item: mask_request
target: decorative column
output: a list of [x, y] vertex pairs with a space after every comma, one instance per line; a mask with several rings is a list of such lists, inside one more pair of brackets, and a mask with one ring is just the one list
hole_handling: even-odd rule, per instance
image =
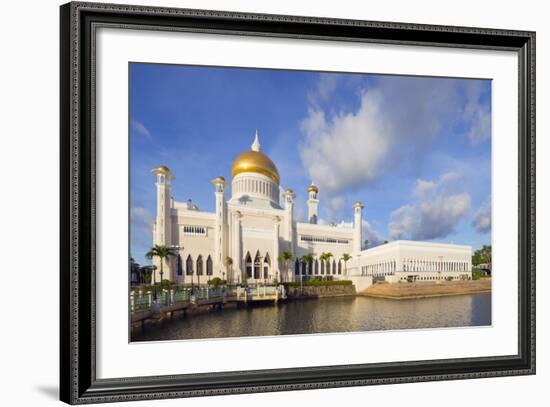
[[243, 279], [242, 270], [241, 242], [241, 213], [237, 211], [233, 213], [233, 229], [232, 233], [233, 251], [233, 256], [232, 254], [233, 262], [233, 266], [234, 274], [238, 276], [238, 281], [244, 283]]
[[274, 220], [273, 240], [274, 244], [273, 251], [272, 270], [273, 276], [275, 279], [279, 273], [279, 250], [280, 238], [279, 240], [280, 232], [280, 218], [276, 216]]
[[[168, 167], [162, 165], [150, 171], [156, 176], [157, 204], [157, 212], [155, 225], [154, 227], [155, 233], [153, 237], [153, 244], [169, 246], [173, 245], [172, 239], [171, 206], [172, 208], [172, 192], [171, 181], [175, 178]], [[172, 268], [172, 263], [169, 259], [165, 259], [163, 264], [164, 278], [172, 280], [174, 275]], [[153, 261], [157, 268], [154, 272], [156, 273], [156, 281], [160, 281], [160, 259], [156, 258]]]
[[213, 267], [221, 276], [222, 272], [226, 272], [225, 268], [224, 259], [226, 253], [224, 249], [225, 245], [224, 238], [224, 231], [226, 223], [226, 213], [225, 190], [226, 183], [224, 178], [220, 176], [211, 181], [215, 188], [215, 198], [216, 202], [215, 215], [214, 238], [214, 262]]
[[307, 202], [308, 206], [308, 222], [312, 224], [317, 224], [318, 220], [318, 209], [319, 201], [317, 197], [318, 195], [318, 187], [312, 182], [308, 189], [308, 198], [309, 198]]
[[288, 250], [294, 254], [293, 229], [293, 211], [294, 201], [295, 195], [292, 189], [289, 188], [284, 191], [285, 207], [285, 213], [286, 211], [285, 221], [284, 238], [289, 244]]

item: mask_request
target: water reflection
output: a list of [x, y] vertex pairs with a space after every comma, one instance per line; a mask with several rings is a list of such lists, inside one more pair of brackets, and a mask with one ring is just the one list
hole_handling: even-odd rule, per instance
[[179, 317], [157, 324], [134, 330], [132, 334], [132, 341], [188, 339], [318, 333], [363, 331], [397, 329], [410, 329], [444, 327], [478, 326], [491, 324], [491, 293], [462, 295], [420, 299], [394, 300], [362, 297], [344, 297], [292, 302], [275, 306], [267, 306], [239, 309], [229, 309], [186, 318]]

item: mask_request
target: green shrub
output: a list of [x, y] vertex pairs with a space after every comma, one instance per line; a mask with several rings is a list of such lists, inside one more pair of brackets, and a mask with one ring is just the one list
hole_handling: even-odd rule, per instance
[[214, 278], [208, 280], [207, 283], [207, 284], [213, 288], [216, 288], [222, 285], [224, 285], [226, 284], [226, 280], [223, 280], [218, 277], [214, 277]]
[[482, 271], [480, 269], [474, 268], [472, 270], [472, 280], [480, 280], [483, 275]]
[[177, 284], [167, 279], [163, 279], [162, 282], [156, 282], [155, 287], [156, 285], [157, 290], [160, 290], [164, 289], [168, 290], [175, 287]]

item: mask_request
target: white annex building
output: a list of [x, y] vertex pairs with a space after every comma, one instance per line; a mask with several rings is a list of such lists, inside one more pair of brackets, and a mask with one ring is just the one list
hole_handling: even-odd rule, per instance
[[[199, 283], [204, 284], [213, 277], [224, 279], [230, 284], [240, 284], [246, 279], [249, 284], [307, 280], [314, 277], [352, 280], [359, 291], [382, 279], [390, 282], [435, 280], [451, 277], [455, 279], [471, 279], [471, 246], [411, 241], [395, 241], [373, 248], [363, 249], [362, 223], [363, 205], [357, 201], [353, 206], [353, 222], [327, 225], [318, 224], [319, 189], [313, 183], [307, 188], [308, 222], [296, 222], [294, 212], [295, 192], [289, 188], [283, 190], [277, 167], [261, 150], [257, 132], [251, 149], [239, 155], [232, 164], [231, 197], [227, 196], [227, 183], [221, 175], [213, 180], [215, 203], [215, 213], [201, 211], [192, 201], [180, 202], [173, 200], [171, 182], [175, 177], [165, 165], [151, 171], [156, 175], [157, 201], [156, 221], [153, 226], [153, 244], [177, 247], [179, 257], [165, 260], [163, 277], [179, 284]], [[278, 260], [282, 252], [291, 252], [295, 259], [285, 264]], [[155, 258], [157, 282], [160, 277], [159, 259]], [[322, 253], [331, 253], [332, 257], [324, 260], [320, 259]], [[310, 261], [299, 261], [311, 253]], [[344, 253], [352, 257], [347, 261], [343, 260]]]

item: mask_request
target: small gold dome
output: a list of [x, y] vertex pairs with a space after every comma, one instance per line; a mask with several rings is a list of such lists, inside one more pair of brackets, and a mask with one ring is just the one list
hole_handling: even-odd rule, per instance
[[239, 155], [234, 161], [232, 167], [232, 178], [241, 173], [250, 172], [259, 173], [269, 177], [270, 178], [279, 185], [280, 183], [280, 179], [278, 171], [275, 165], [271, 160], [271, 159], [261, 152], [258, 133], [256, 130], [255, 138], [250, 150]]
[[154, 168], [151, 172], [155, 174], [163, 174], [168, 177], [168, 178], [173, 179], [175, 178], [168, 167], [164, 165], [160, 165], [159, 167]]
[[318, 193], [318, 188], [317, 186], [313, 184], [313, 181], [310, 186], [308, 188], [308, 192], [313, 192]]

